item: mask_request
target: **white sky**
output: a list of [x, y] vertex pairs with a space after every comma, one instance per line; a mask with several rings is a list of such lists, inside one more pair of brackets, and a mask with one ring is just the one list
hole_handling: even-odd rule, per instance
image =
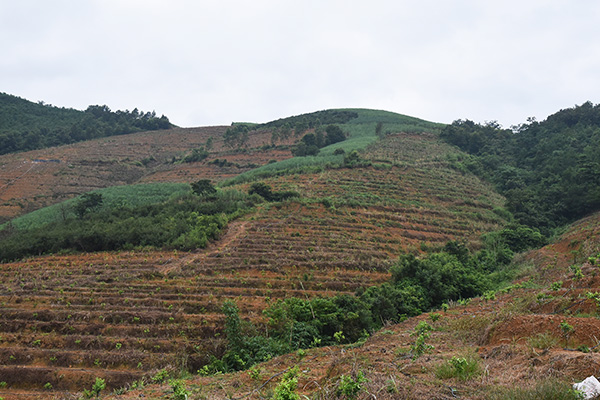
[[543, 120], [551, 113], [588, 101], [600, 103], [600, 1], [591, 0], [293, 0], [0, 0], [0, 91], [62, 107], [84, 109], [93, 104], [107, 104], [112, 110], [137, 109], [165, 114], [179, 126], [206, 126], [242, 121], [261, 122], [329, 108], [356, 107], [382, 109], [443, 123], [466, 118], [480, 122], [496, 120], [506, 127], [523, 122], [531, 115]]

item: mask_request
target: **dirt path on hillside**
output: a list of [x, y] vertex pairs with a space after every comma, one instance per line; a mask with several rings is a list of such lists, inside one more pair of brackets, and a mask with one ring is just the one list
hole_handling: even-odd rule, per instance
[[209, 256], [213, 256], [219, 253], [237, 239], [241, 238], [246, 236], [246, 228], [249, 222], [250, 221], [235, 221], [230, 223], [229, 223], [223, 236], [218, 240], [213, 242], [209, 242], [208, 246], [204, 249], [198, 250], [192, 253], [188, 253], [183, 257], [176, 259], [169, 259], [167, 263], [160, 266], [159, 269], [162, 274], [167, 274], [175, 271], [179, 271], [185, 266], [192, 263], [200, 263]]

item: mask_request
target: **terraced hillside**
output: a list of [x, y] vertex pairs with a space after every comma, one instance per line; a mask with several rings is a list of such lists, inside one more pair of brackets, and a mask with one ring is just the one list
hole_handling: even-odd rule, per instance
[[[146, 182], [191, 182], [203, 177], [219, 181], [224, 178], [234, 176], [274, 160], [281, 160], [292, 156], [284, 141], [279, 147], [260, 149], [270, 143], [272, 133], [265, 131], [252, 135], [244, 152], [235, 152], [223, 144], [223, 136], [228, 126], [200, 128], [179, 128], [117, 136], [42, 150], [0, 156], [0, 222], [96, 189], [112, 186]], [[209, 139], [213, 141], [209, 156], [202, 162], [184, 163], [172, 161], [182, 159], [194, 149], [205, 146]], [[291, 137], [288, 142], [298, 139]]]
[[8, 398], [49, 398], [90, 387], [96, 377], [106, 377], [108, 388], [117, 388], [163, 368], [196, 370], [209, 361], [209, 354], [221, 355], [224, 349], [221, 306], [226, 299], [235, 299], [244, 318], [261, 324], [263, 309], [278, 298], [328, 296], [338, 293], [352, 293], [358, 288], [380, 283], [389, 278], [388, 267], [399, 254], [443, 245], [447, 240], [456, 239], [476, 244], [480, 234], [495, 229], [505, 223], [495, 211], [504, 200], [478, 179], [453, 169], [449, 160], [456, 151], [439, 141], [434, 134], [389, 134], [359, 156], [371, 166], [349, 168], [323, 169], [318, 173], [277, 176], [263, 180], [277, 189], [292, 189], [300, 192], [300, 199], [278, 203], [268, 203], [230, 224], [225, 234], [207, 249], [193, 253], [142, 251], [40, 257], [2, 265], [0, 336], [1, 375], [7, 386], [0, 389], [0, 396]]
[[[515, 284], [462, 305], [452, 302], [447, 310], [440, 310], [409, 319], [399, 324], [387, 326], [360, 345], [317, 348], [300, 353], [284, 355], [257, 366], [251, 371], [209, 377], [191, 376], [181, 383], [191, 398], [242, 398], [255, 399], [270, 398], [282, 381], [285, 372], [297, 366], [297, 392], [314, 399], [343, 399], [343, 389], [352, 390], [356, 399], [447, 399], [456, 398], [480, 400], [495, 399], [574, 399], [579, 397], [570, 389], [573, 382], [579, 382], [591, 375], [597, 375], [600, 364], [598, 332], [600, 328], [597, 294], [600, 290], [600, 214], [595, 214], [573, 225], [552, 244], [523, 255], [521, 261], [530, 266]], [[125, 393], [108, 399], [167, 398], [174, 393], [170, 384], [152, 384], [150, 380], [144, 388], [131, 388]], [[424, 353], [414, 357], [420, 325], [433, 328], [424, 338]]]

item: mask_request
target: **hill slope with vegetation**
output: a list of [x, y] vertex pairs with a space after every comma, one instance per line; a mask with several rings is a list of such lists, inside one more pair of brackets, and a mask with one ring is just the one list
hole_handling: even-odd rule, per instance
[[[549, 233], [559, 225], [526, 220], [510, 201], [512, 194], [514, 173], [527, 173], [523, 160], [507, 158], [514, 141], [527, 139], [524, 126], [509, 132], [493, 124], [482, 126], [465, 120], [446, 126], [384, 111], [346, 109], [321, 111], [266, 123], [139, 133], [0, 158], [15, 175], [1, 187], [14, 193], [44, 193], [43, 186], [20, 186], [35, 175], [72, 189], [45, 201], [56, 204], [5, 223], [0, 242], [2, 277], [0, 282], [2, 383], [0, 395], [51, 398], [59, 391], [83, 392], [89, 397], [114, 389], [116, 398], [299, 398], [299, 393], [316, 398], [462, 397], [467, 398], [575, 398], [564, 379], [580, 379], [596, 365], [595, 338], [596, 271], [600, 250], [597, 240], [597, 214], [572, 226], [550, 245], [535, 251], [549, 241], [537, 229]], [[548, 120], [538, 141], [537, 162], [551, 164], [543, 154], [565, 149], [542, 146], [577, 125], [595, 136], [594, 122], [584, 118], [557, 126]], [[594, 189], [594, 174], [577, 167], [572, 177]], [[566, 376], [547, 379], [551, 371], [562, 371]], [[593, 203], [582, 203], [581, 210], [594, 211]], [[538, 207], [546, 207], [539, 186]], [[585, 368], [569, 367], [584, 359]], [[583, 133], [571, 142], [589, 140]]]
[[[597, 373], [600, 362], [597, 339], [600, 282], [598, 272], [600, 265], [600, 214], [595, 214], [572, 225], [552, 244], [520, 256], [519, 262], [528, 265], [516, 283], [474, 299], [448, 303], [440, 308], [396, 324], [390, 324], [354, 345], [340, 344], [290, 353], [260, 364], [245, 372], [209, 376], [189, 375], [185, 379], [159, 383], [149, 379], [145, 387], [132, 387], [123, 394], [108, 396], [109, 399], [159, 398], [183, 391], [191, 398], [248, 399], [278, 398], [284, 394], [289, 398], [334, 399], [407, 399], [456, 398], [482, 400], [545, 399], [582, 399], [570, 385]], [[578, 255], [573, 259], [573, 249]]]
[[150, 130], [167, 129], [172, 126], [166, 116], [157, 117], [155, 112], [140, 112], [137, 108], [132, 111], [120, 111], [112, 112], [106, 105], [100, 106], [90, 106], [84, 111], [56, 107], [42, 103], [34, 103], [24, 99], [4, 93], [0, 93], [0, 155], [16, 152], [39, 149], [73, 143], [97, 138]]
[[533, 119], [510, 130], [504, 129], [494, 123], [482, 125], [468, 120], [459, 120], [443, 129], [441, 137], [473, 156], [457, 161], [457, 164], [494, 183], [499, 191], [507, 198], [507, 207], [520, 222], [541, 229], [547, 233], [552, 229], [573, 221], [600, 209], [600, 106], [588, 102], [578, 106], [560, 111], [539, 122]]
[[[6, 279], [2, 283], [6, 312], [2, 315], [7, 356], [15, 358], [3, 371], [10, 388], [28, 390], [50, 383], [54, 389], [75, 390], [92, 385], [96, 376], [104, 378], [112, 389], [125, 386], [127, 382], [178, 365], [188, 371], [237, 369], [296, 348], [358, 340], [388, 320], [397, 321], [426, 309], [440, 300], [422, 297], [429, 291], [418, 282], [401, 279], [378, 290], [368, 287], [390, 281], [389, 269], [400, 255], [442, 250], [448, 240], [463, 240], [475, 249], [484, 246], [479, 236], [507, 224], [501, 211], [503, 200], [478, 178], [457, 172], [446, 159], [456, 150], [437, 139], [435, 123], [406, 134], [390, 120], [383, 124], [366, 119], [355, 127], [339, 125], [348, 139], [331, 145], [345, 150], [326, 163], [307, 163], [303, 166], [266, 175], [259, 173], [214, 189], [214, 195], [174, 186], [168, 198], [148, 195], [148, 202], [137, 205], [105, 190], [93, 192], [104, 200], [96, 207], [78, 208], [87, 196], [13, 221], [10, 236], [1, 243], [52, 245], [32, 249], [34, 254], [59, 251], [83, 251], [76, 245], [102, 245], [101, 229], [109, 232], [111, 253], [51, 255], [3, 264]], [[171, 164], [183, 169], [214, 167], [213, 160], [256, 156], [265, 152], [288, 150], [308, 134], [318, 134], [315, 127], [291, 136], [286, 143], [266, 144], [274, 131], [255, 127], [249, 131], [247, 146], [232, 148], [215, 138], [207, 151], [208, 136], [200, 139], [209, 155], [201, 160]], [[170, 243], [159, 235], [162, 244], [142, 241], [151, 226], [167, 227], [208, 217], [213, 195], [221, 208], [226, 198], [236, 202], [235, 210], [214, 209], [214, 217], [229, 224], [214, 221], [214, 244], [194, 242], [183, 249], [209, 247], [192, 253], [180, 251], [186, 235], [182, 230]], [[229, 310], [252, 325], [243, 328], [244, 342], [251, 346], [232, 351], [225, 332], [223, 306], [236, 302]], [[447, 296], [456, 299], [486, 290], [488, 283], [471, 287], [448, 288]], [[481, 267], [475, 259], [464, 265], [452, 258], [452, 268], [465, 269], [465, 279]], [[287, 309], [296, 304], [319, 315], [311, 323]], [[399, 296], [417, 296], [410, 303], [385, 301], [392, 291]], [[293, 346], [285, 338], [291, 321], [298, 338]], [[71, 379], [49, 379], [53, 371], [69, 371]], [[134, 186], [120, 189], [138, 198], [146, 196]], [[335, 151], [324, 146], [314, 158], [326, 158]], [[24, 371], [30, 371], [32, 380], [16, 379]], [[183, 177], [198, 184], [199, 174]], [[16, 298], [31, 298], [32, 302], [16, 302]], [[76, 377], [67, 366], [78, 366]], [[295, 194], [283, 201], [283, 193]], [[356, 147], [362, 136], [364, 148]], [[87, 357], [81, 351], [93, 350]], [[83, 234], [73, 237], [79, 228]], [[220, 130], [223, 139], [227, 128]]]

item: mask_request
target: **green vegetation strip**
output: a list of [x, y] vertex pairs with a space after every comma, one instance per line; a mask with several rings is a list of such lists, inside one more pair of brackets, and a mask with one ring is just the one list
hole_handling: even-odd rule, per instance
[[[101, 209], [105, 210], [120, 207], [137, 207], [164, 202], [170, 198], [191, 192], [191, 188], [188, 184], [180, 183], [152, 183], [148, 184], [143, 184], [111, 187], [91, 192], [101, 195], [103, 200]], [[74, 208], [81, 198], [81, 196], [30, 213], [14, 219], [10, 223], [16, 230], [23, 230], [39, 228], [49, 223], [57, 223], [75, 215]], [[6, 228], [8, 224], [3, 224], [0, 229]]]

